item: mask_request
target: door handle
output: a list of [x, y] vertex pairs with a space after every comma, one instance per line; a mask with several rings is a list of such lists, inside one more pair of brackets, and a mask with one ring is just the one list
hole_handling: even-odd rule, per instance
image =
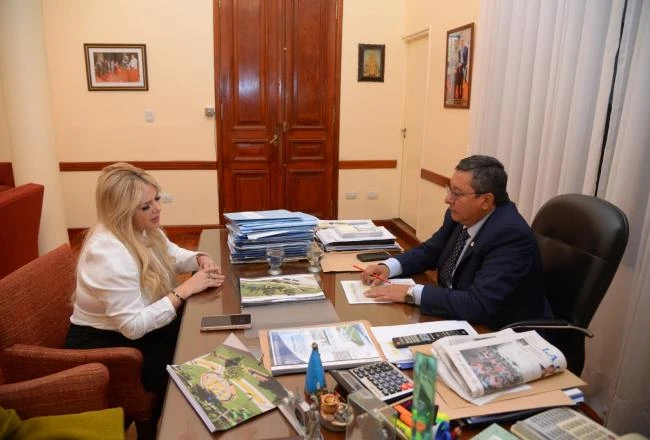
[[275, 146], [279, 145], [278, 144], [279, 137], [277, 133], [276, 132], [268, 143], [273, 145]]

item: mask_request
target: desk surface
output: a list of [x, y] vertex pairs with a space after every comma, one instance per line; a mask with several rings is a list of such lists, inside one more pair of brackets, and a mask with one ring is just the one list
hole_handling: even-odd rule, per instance
[[[266, 263], [230, 265], [226, 229], [203, 230], [199, 243], [199, 250], [208, 253], [221, 268], [227, 279], [223, 287], [192, 296], [188, 301], [184, 311], [174, 361], [177, 365], [209, 352], [221, 344], [231, 331], [200, 332], [199, 327], [201, 316], [240, 313], [240, 307], [237, 280], [241, 277], [266, 276]], [[212, 435], [175, 385], [170, 380], [163, 409], [158, 439], [207, 439], [211, 438], [234, 439], [268, 439], [295, 436], [295, 432], [278, 410], [271, 411], [230, 430]], [[341, 321], [366, 319], [373, 325], [395, 325], [438, 320], [431, 316], [421, 315], [419, 307], [405, 304], [365, 304], [349, 305], [340, 284], [341, 280], [359, 279], [359, 272], [344, 273], [320, 273], [320, 280], [322, 288]], [[289, 390], [304, 390], [304, 374], [279, 376], [280, 382]], [[307, 273], [307, 261], [283, 263], [283, 273]], [[250, 332], [240, 330], [234, 332], [248, 347], [259, 347], [259, 339]], [[325, 439], [343, 439], [346, 433], [333, 433], [322, 429]], [[420, 282], [432, 282], [425, 274], [414, 278]], [[333, 388], [336, 384], [328, 374], [328, 387]], [[292, 316], [286, 316], [286, 327], [292, 326]]]

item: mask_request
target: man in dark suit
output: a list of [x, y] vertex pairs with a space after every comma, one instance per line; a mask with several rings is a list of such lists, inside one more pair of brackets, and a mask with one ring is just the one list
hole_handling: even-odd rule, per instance
[[[509, 199], [506, 191], [507, 175], [502, 164], [493, 157], [476, 155], [461, 160], [451, 178], [445, 201], [449, 205], [442, 226], [431, 238], [410, 250], [376, 265], [370, 265], [362, 275], [363, 281], [377, 286], [367, 292], [368, 297], [415, 304], [420, 306], [423, 313], [469, 321], [496, 329], [511, 322], [550, 316], [550, 308], [544, 295], [541, 256], [536, 240], [529, 226]], [[438, 270], [438, 285], [431, 284], [411, 286], [383, 283], [371, 275], [383, 277], [408, 276], [428, 270]]]

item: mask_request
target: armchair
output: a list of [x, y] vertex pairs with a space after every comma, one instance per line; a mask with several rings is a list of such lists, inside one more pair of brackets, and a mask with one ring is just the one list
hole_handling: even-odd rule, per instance
[[68, 245], [63, 245], [11, 273], [0, 280], [0, 383], [16, 383], [59, 372], [82, 365], [92, 363], [102, 363], [109, 371], [107, 398], [109, 407], [123, 407], [126, 421], [147, 422], [151, 415], [154, 395], [144, 390], [140, 378], [143, 358], [139, 351], [131, 348], [111, 348], [80, 350], [62, 348], [68, 331], [72, 309], [71, 297], [76, 285], [76, 258]]
[[628, 240], [629, 228], [627, 217], [618, 207], [600, 198], [579, 194], [567, 194], [554, 197], [543, 205], [535, 217], [531, 226], [536, 236], [542, 256], [545, 291], [556, 319], [524, 321], [505, 326], [515, 329], [545, 329], [554, 338], [553, 342], [566, 356], [569, 370], [580, 376], [583, 369], [585, 352], [584, 339], [593, 335], [587, 328], [614, 276], [621, 260]]
[[14, 188], [10, 188], [0, 192], [0, 244], [0, 279], [18, 268], [38, 257], [38, 239], [44, 190], [42, 185], [29, 183]]

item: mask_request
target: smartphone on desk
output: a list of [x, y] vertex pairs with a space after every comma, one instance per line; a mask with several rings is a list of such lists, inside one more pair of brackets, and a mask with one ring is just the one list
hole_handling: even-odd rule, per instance
[[363, 262], [385, 260], [391, 257], [391, 254], [385, 251], [376, 252], [362, 253], [356, 255], [357, 259]]
[[200, 330], [203, 331], [221, 330], [234, 329], [242, 329], [251, 328], [252, 325], [251, 314], [231, 314], [227, 315], [204, 316], [201, 320]]

